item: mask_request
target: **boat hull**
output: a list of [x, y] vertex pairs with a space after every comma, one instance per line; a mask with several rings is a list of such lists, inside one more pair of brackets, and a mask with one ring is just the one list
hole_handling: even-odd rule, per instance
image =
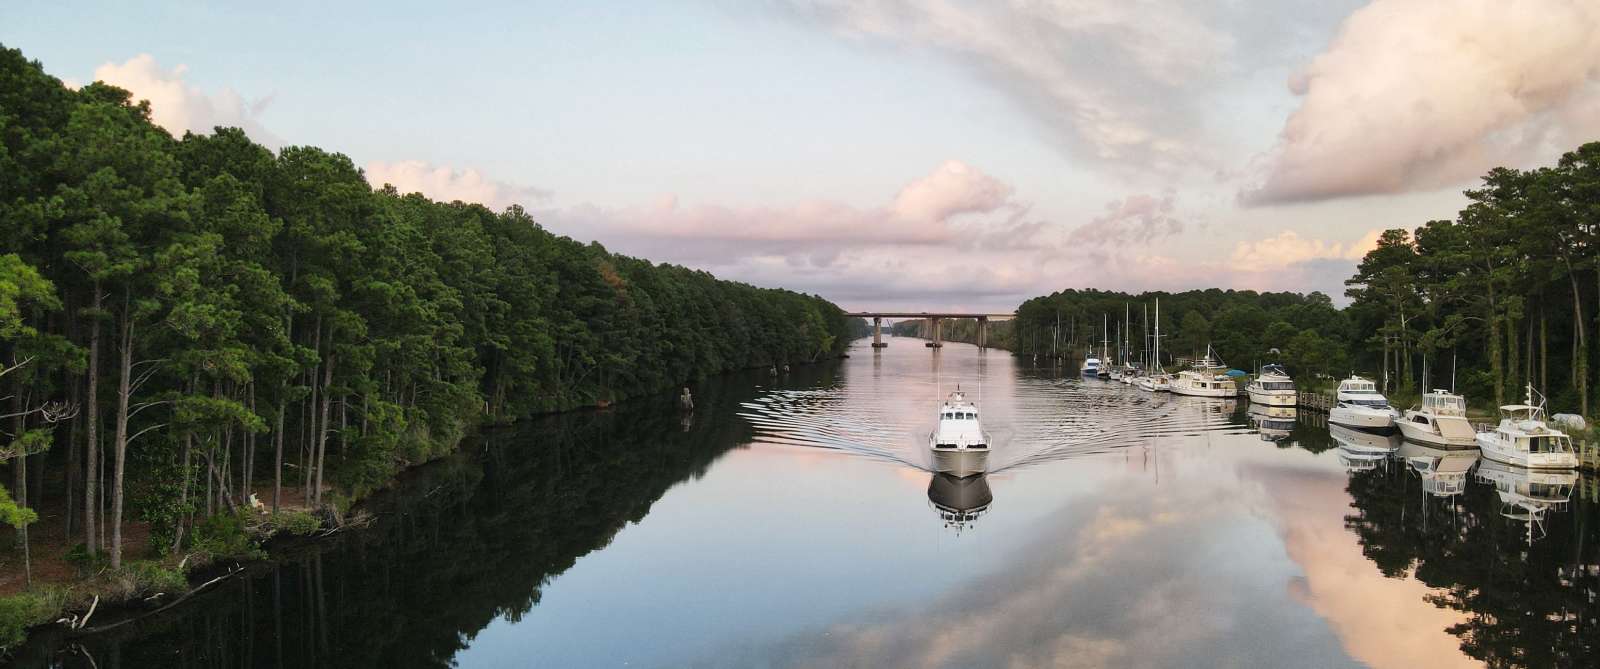
[[1238, 396], [1236, 390], [1225, 388], [1197, 388], [1189, 387], [1178, 384], [1173, 384], [1170, 388], [1170, 392], [1180, 395], [1198, 397], [1221, 398], [1230, 398]]
[[1529, 453], [1505, 446], [1494, 432], [1478, 433], [1476, 442], [1484, 458], [1513, 466], [1534, 469], [1576, 469], [1579, 465], [1576, 453]]
[[933, 470], [938, 473], [950, 475], [959, 478], [979, 475], [987, 472], [989, 452], [987, 448], [953, 448], [931, 447]]
[[1251, 389], [1247, 391], [1252, 403], [1265, 406], [1282, 407], [1292, 407], [1297, 406], [1297, 394], [1293, 391], [1267, 391]]
[[1370, 430], [1392, 428], [1396, 422], [1396, 412], [1392, 410], [1380, 410], [1362, 407], [1337, 406], [1330, 410], [1328, 421], [1333, 424], [1347, 427]]
[[1466, 448], [1477, 447], [1476, 432], [1465, 418], [1451, 416], [1435, 417], [1433, 423], [1424, 424], [1408, 419], [1399, 420], [1395, 422], [1406, 440], [1437, 446]]

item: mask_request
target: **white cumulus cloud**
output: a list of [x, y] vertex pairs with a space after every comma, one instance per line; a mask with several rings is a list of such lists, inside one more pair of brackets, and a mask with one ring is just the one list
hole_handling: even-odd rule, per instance
[[150, 102], [152, 121], [174, 135], [180, 136], [187, 131], [208, 135], [217, 126], [242, 128], [255, 141], [273, 147], [281, 145], [280, 141], [260, 124], [259, 117], [269, 103], [270, 97], [250, 102], [229, 87], [211, 94], [185, 81], [188, 68], [183, 63], [169, 69], [163, 69], [151, 54], [138, 55], [122, 63], [108, 62], [94, 69], [94, 79], [128, 90], [135, 101], [144, 100]]
[[1600, 4], [1592, 0], [1509, 1], [1505, 0], [1376, 0], [1347, 17], [1332, 44], [1291, 79], [1290, 90], [1303, 99], [1284, 125], [1278, 145], [1264, 160], [1266, 171], [1259, 184], [1243, 193], [1246, 203], [1274, 203], [1426, 189], [1462, 183], [1498, 165], [1520, 166], [1543, 160], [1600, 134]]

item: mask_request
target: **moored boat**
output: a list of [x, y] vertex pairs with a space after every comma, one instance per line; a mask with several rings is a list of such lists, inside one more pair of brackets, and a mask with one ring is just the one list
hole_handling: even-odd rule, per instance
[[1256, 378], [1247, 385], [1246, 389], [1252, 403], [1267, 406], [1293, 407], [1297, 405], [1297, 390], [1293, 380], [1282, 366], [1277, 364], [1269, 364], [1260, 369]]
[[1400, 414], [1377, 389], [1373, 381], [1357, 376], [1353, 376], [1340, 382], [1336, 395], [1336, 406], [1329, 410], [1329, 423], [1362, 429], [1384, 429], [1392, 427]]
[[1180, 372], [1170, 385], [1171, 392], [1182, 395], [1201, 397], [1237, 397], [1237, 388], [1234, 380], [1223, 372], [1227, 368], [1213, 358], [1209, 347], [1207, 354], [1192, 363], [1191, 368]]
[[1579, 463], [1569, 435], [1552, 428], [1543, 420], [1545, 414], [1542, 400], [1535, 405], [1535, 394], [1530, 383], [1527, 388], [1526, 403], [1519, 405], [1507, 405], [1500, 407], [1502, 419], [1493, 430], [1476, 434], [1476, 441], [1485, 458], [1520, 467], [1547, 469], [1575, 469]]
[[1405, 439], [1426, 444], [1451, 447], [1472, 447], [1477, 445], [1476, 432], [1466, 417], [1466, 405], [1464, 397], [1441, 389], [1424, 394], [1420, 408], [1407, 410], [1396, 423]]
[[976, 405], [966, 400], [964, 393], [957, 387], [949, 396], [940, 408], [938, 426], [929, 436], [929, 447], [932, 454], [932, 464], [934, 471], [950, 474], [959, 478], [981, 474], [986, 471], [989, 452], [989, 437], [981, 428]]

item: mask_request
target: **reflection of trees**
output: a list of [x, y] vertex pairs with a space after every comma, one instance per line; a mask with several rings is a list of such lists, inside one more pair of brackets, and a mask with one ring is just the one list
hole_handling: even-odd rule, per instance
[[1574, 499], [1569, 511], [1548, 513], [1544, 519], [1549, 534], [1529, 546], [1526, 523], [1501, 516], [1501, 499], [1492, 486], [1474, 482], [1456, 500], [1460, 507], [1452, 509], [1449, 501], [1423, 494], [1417, 476], [1403, 466], [1352, 473], [1348, 486], [1355, 512], [1346, 517], [1346, 526], [1357, 535], [1365, 553], [1387, 577], [1412, 577], [1440, 591], [1428, 597], [1430, 602], [1468, 614], [1466, 621], [1448, 630], [1460, 638], [1464, 652], [1495, 667], [1600, 666], [1600, 550], [1596, 546], [1596, 503]]
[[[129, 666], [273, 666], [446, 667], [473, 637], [501, 614], [515, 621], [539, 604], [542, 586], [588, 553], [606, 546], [620, 529], [645, 517], [656, 500], [677, 482], [703, 475], [715, 458], [749, 440], [749, 428], [734, 412], [753, 392], [752, 385], [704, 383], [697, 391], [697, 417], [686, 425], [670, 400], [633, 402], [614, 411], [557, 416], [482, 436], [483, 444], [417, 470], [366, 505], [378, 518], [372, 527], [305, 546], [294, 555], [184, 605], [169, 615], [83, 640], [101, 668], [111, 660]], [[830, 370], [795, 370], [807, 384]], [[63, 655], [67, 666], [90, 666], [82, 657]]]

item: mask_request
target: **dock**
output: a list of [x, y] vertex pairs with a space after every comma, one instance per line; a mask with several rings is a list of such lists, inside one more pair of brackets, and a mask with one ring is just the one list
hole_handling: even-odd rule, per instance
[[1331, 395], [1309, 391], [1302, 391], [1298, 393], [1297, 405], [1301, 408], [1324, 412], [1328, 411], [1336, 405], [1335, 398]]

